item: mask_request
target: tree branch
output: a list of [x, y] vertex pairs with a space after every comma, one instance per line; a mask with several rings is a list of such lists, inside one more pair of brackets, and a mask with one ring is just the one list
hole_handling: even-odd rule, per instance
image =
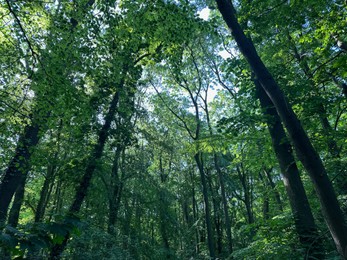
[[30, 50], [34, 59], [36, 59], [35, 56], [37, 55], [33, 48], [31, 43], [27, 36], [27, 35], [21, 23], [21, 22], [13, 9], [10, 4], [9, 0], [6, 0], [7, 5], [10, 12], [14, 17], [23, 35], [26, 42], [27, 43]]
[[190, 129], [184, 119], [181, 117], [174, 111], [169, 107], [163, 98], [160, 93], [152, 82], [150, 81], [151, 84], [154, 89], [163, 103], [176, 118], [183, 123], [184, 127], [187, 131], [190, 137], [194, 140], [196, 140], [196, 138], [192, 133]]

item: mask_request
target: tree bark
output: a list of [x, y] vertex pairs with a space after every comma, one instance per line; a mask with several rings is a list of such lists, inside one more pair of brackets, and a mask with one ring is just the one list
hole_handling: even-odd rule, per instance
[[26, 126], [23, 133], [19, 139], [15, 153], [3, 177], [2, 181], [0, 185], [0, 227], [5, 223], [9, 206], [12, 199], [21, 182], [22, 178], [26, 178], [27, 174], [30, 169], [30, 159], [33, 149], [39, 141], [39, 125], [33, 122]]
[[320, 202], [323, 215], [333, 238], [338, 251], [343, 258], [347, 258], [347, 229], [343, 214], [332, 185], [328, 177], [324, 166], [318, 154], [315, 150], [301, 124], [292, 108], [287, 101], [284, 94], [273, 77], [260, 58], [251, 40], [247, 38], [236, 18], [236, 12], [230, 0], [216, 0], [218, 8], [222, 15], [224, 20], [228, 26], [241, 52], [244, 56], [269, 97], [273, 103], [277, 112], [286, 128], [300, 160], [311, 178]]
[[324, 252], [322, 242], [318, 237], [318, 233], [304, 187], [300, 177], [299, 171], [295, 161], [291, 146], [288, 140], [275, 108], [274, 108], [273, 104], [260, 85], [260, 83], [255, 80], [258, 97], [260, 101], [263, 112], [266, 117], [268, 128], [272, 141], [273, 148], [280, 166], [283, 180], [288, 196], [292, 212], [293, 213], [295, 226], [301, 243], [307, 252], [305, 254], [308, 259], [322, 259], [324, 256]]
[[13, 227], [17, 227], [19, 219], [20, 210], [23, 202], [25, 190], [25, 185], [27, 177], [27, 175], [22, 175], [20, 181], [19, 180], [19, 185], [16, 191], [12, 205], [10, 212], [9, 211], [8, 224], [11, 225]]

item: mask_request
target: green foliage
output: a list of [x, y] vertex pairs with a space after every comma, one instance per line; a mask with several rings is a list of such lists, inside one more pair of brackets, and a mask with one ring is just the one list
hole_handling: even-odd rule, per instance
[[259, 222], [256, 228], [257, 232], [254, 238], [254, 242], [250, 243], [247, 247], [237, 250], [231, 255], [237, 259], [250, 259], [248, 258], [257, 259], [298, 259], [303, 257], [303, 249], [297, 246], [297, 241], [298, 239], [295, 233], [294, 227], [291, 214], [287, 213], [283, 213], [283, 214], [275, 216], [265, 222]]
[[[39, 124], [39, 144], [30, 148], [28, 177], [17, 227], [6, 226], [0, 235], [3, 256], [10, 254], [13, 259], [28, 258], [34, 254], [46, 259], [53, 246], [61, 244], [68, 234], [72, 236], [62, 257], [68, 259], [209, 259], [205, 213], [205, 204], [199, 172], [193, 155], [201, 154], [203, 173], [206, 178], [213, 234], [218, 259], [301, 259], [304, 251], [297, 238], [285, 190], [267, 129], [266, 120], [259, 105], [248, 63], [240, 54], [215, 7], [215, 1], [132, 0], [112, 1], [77, 0], [52, 2], [32, 1], [6, 1], [0, 4], [0, 167], [2, 177], [15, 153], [19, 138], [32, 123]], [[347, 56], [342, 44], [346, 42], [346, 4], [342, 1], [308, 1], [242, 0], [234, 2], [242, 27], [252, 39], [262, 59], [281, 86], [324, 162], [342, 203], [346, 197], [346, 96], [342, 90], [347, 76]], [[95, 173], [77, 218], [66, 216], [87, 166], [93, 156], [92, 151], [100, 138], [106, 138], [103, 156], [95, 163]], [[301, 174], [320, 232], [325, 234], [327, 229], [320, 216], [319, 205], [307, 176]], [[104, 125], [111, 98], [119, 92], [119, 101], [107, 137], [98, 134]], [[233, 253], [228, 252], [226, 209], [231, 223]], [[261, 175], [265, 169], [272, 169], [273, 189]], [[328, 235], [324, 243], [332, 259], [337, 255]], [[210, 14], [208, 21], [200, 20], [198, 12], [209, 6]], [[41, 202], [44, 212], [38, 221], [34, 222]], [[283, 203], [283, 213], [278, 208], [275, 192]], [[112, 213], [116, 214], [114, 224], [110, 223]], [[222, 53], [230, 53], [227, 58], [220, 57]]]
[[7, 225], [0, 235], [0, 244], [3, 250], [11, 255], [13, 259], [20, 259], [26, 256], [35, 255], [39, 252], [46, 254], [50, 248], [57, 244], [61, 244], [68, 233], [75, 236], [80, 234], [80, 228], [82, 227], [82, 223], [75, 217], [67, 217], [64, 223], [53, 222], [47, 223], [30, 223], [19, 228], [15, 228]]

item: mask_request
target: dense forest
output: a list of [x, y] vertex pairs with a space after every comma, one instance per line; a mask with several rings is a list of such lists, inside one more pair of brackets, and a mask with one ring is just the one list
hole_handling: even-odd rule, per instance
[[0, 0], [0, 259], [320, 259], [347, 259], [347, 145], [347, 2], [343, 0], [112, 0]]

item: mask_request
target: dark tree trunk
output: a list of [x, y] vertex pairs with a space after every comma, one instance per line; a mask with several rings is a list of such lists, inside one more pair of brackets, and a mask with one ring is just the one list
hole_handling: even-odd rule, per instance
[[12, 227], [16, 227], [18, 224], [19, 216], [21, 207], [23, 202], [25, 190], [25, 185], [27, 177], [27, 175], [22, 175], [20, 181], [19, 180], [19, 185], [16, 191], [12, 205], [10, 212], [9, 211], [8, 224], [11, 225]]
[[263, 216], [264, 220], [268, 220], [270, 216], [269, 202], [269, 198], [270, 197], [266, 196], [263, 201]]
[[[219, 204], [220, 204], [217, 199], [217, 196], [219, 196], [218, 191], [218, 187], [214, 188], [213, 186], [213, 182], [210, 174], [206, 175], [210, 178], [207, 178], [209, 188], [211, 192], [212, 203], [214, 215], [213, 214], [214, 225], [216, 232], [216, 236], [217, 240], [216, 243], [217, 253], [217, 257], [221, 255], [223, 246], [222, 241], [223, 241], [222, 237], [223, 235], [220, 218], [220, 209]], [[216, 193], [213, 191], [217, 191]]]
[[59, 214], [61, 213], [62, 205], [62, 179], [59, 178], [56, 185], [55, 189], [54, 198], [54, 207], [52, 211], [52, 213], [50, 217], [51, 218], [53, 214]]
[[44, 183], [40, 192], [40, 197], [35, 214], [35, 222], [39, 222], [43, 219], [47, 205], [49, 199], [54, 185], [55, 175], [57, 171], [57, 164], [60, 147], [60, 139], [63, 122], [64, 121], [60, 120], [59, 127], [57, 133], [57, 149], [54, 153], [53, 160], [48, 164], [47, 169], [47, 173], [45, 177]]
[[247, 177], [246, 174], [240, 166], [237, 166], [236, 168], [238, 175], [240, 181], [244, 192], [244, 196], [242, 199], [242, 200], [245, 205], [247, 217], [248, 224], [250, 224], [254, 223], [254, 217], [252, 209], [251, 191], [250, 193], [249, 188]]
[[40, 197], [35, 214], [35, 222], [39, 222], [43, 219], [45, 212], [47, 204], [53, 184], [56, 166], [55, 168], [55, 165], [48, 165], [47, 174], [45, 177], [45, 180], [40, 193]]
[[208, 196], [208, 190], [205, 173], [203, 167], [202, 159], [201, 156], [202, 156], [200, 152], [194, 155], [194, 157], [197, 164], [200, 175], [201, 180], [203, 197], [204, 201], [205, 214], [205, 218], [207, 233], [208, 246], [210, 255], [211, 258], [215, 258], [215, 253], [214, 238], [212, 229], [210, 208]]
[[[264, 220], [268, 220], [270, 216], [269, 201], [269, 197], [268, 192], [265, 192], [263, 200], [263, 216]], [[262, 182], [264, 186], [264, 188], [268, 185], [264, 179], [260, 171], [259, 174], [259, 178]]]
[[114, 234], [114, 229], [118, 213], [119, 205], [120, 205], [121, 193], [122, 187], [119, 175], [119, 163], [121, 152], [121, 150], [118, 146], [116, 150], [112, 168], [110, 185], [109, 190], [110, 188], [109, 203], [109, 212], [108, 227], [108, 231], [110, 234]]
[[288, 140], [275, 108], [269, 98], [256, 80], [254, 81], [257, 88], [258, 95], [264, 115], [266, 116], [268, 128], [272, 139], [272, 145], [281, 169], [284, 184], [287, 192], [295, 223], [296, 230], [298, 234], [301, 243], [306, 250], [305, 256], [306, 255], [308, 259], [322, 259], [324, 256], [324, 252], [322, 242], [319, 238], [317, 228], [315, 224], [311, 209], [305, 192], [303, 184], [300, 178], [299, 171], [295, 162], [294, 156], [292, 152], [292, 148]]
[[30, 159], [33, 149], [37, 144], [39, 140], [39, 128], [38, 124], [33, 123], [26, 126], [23, 133], [19, 139], [15, 153], [3, 177], [2, 181], [0, 185], [0, 227], [5, 223], [9, 206], [12, 199], [16, 191], [19, 186], [22, 179], [26, 177], [30, 168]]
[[[91, 182], [92, 177], [96, 168], [97, 162], [101, 157], [104, 149], [104, 147], [109, 135], [109, 131], [110, 127], [116, 113], [118, 103], [121, 89], [123, 88], [124, 78], [120, 84], [120, 87], [114, 95], [110, 104], [109, 109], [105, 118], [105, 122], [98, 134], [98, 140], [88, 161], [85, 172], [77, 189], [74, 200], [72, 204], [69, 209], [68, 214], [72, 215], [79, 212]], [[64, 250], [71, 235], [68, 233], [65, 238], [62, 244], [54, 246], [51, 251], [50, 259], [60, 259], [60, 255]]]
[[[191, 192], [192, 198], [192, 207], [193, 219], [193, 223], [197, 221], [198, 217], [197, 203], [196, 201], [195, 190], [194, 183], [195, 185], [194, 178], [194, 172], [193, 169], [190, 173], [191, 180], [192, 186], [192, 194]], [[199, 254], [200, 250], [199, 243], [199, 230], [197, 226], [194, 230], [195, 232], [195, 245], [196, 243], [195, 252], [197, 254]]]
[[230, 255], [233, 251], [233, 246], [231, 230], [231, 223], [228, 208], [228, 204], [226, 196], [225, 187], [224, 177], [222, 172], [219, 166], [217, 154], [214, 154], [214, 161], [215, 167], [217, 172], [221, 190], [221, 194], [223, 206], [223, 210], [224, 216], [225, 226], [228, 244], [228, 252]]
[[235, 40], [241, 52], [245, 57], [264, 89], [276, 108], [277, 112], [285, 126], [299, 158], [309, 175], [312, 181], [321, 204], [322, 212], [338, 251], [344, 258], [347, 258], [347, 228], [344, 217], [332, 185], [328, 177], [324, 166], [317, 152], [316, 152], [296, 115], [286, 99], [284, 94], [273, 77], [260, 58], [251, 40], [247, 38], [236, 18], [236, 12], [230, 0], [216, 0], [219, 9]]
[[119, 89], [114, 95], [112, 100], [110, 104], [109, 110], [105, 118], [105, 122], [100, 131], [98, 135], [98, 141], [94, 148], [91, 156], [86, 167], [86, 169], [79, 186], [75, 195], [75, 199], [69, 209], [69, 213], [77, 213], [80, 209], [87, 192], [98, 161], [101, 157], [104, 149], [104, 147], [109, 135], [109, 130], [111, 126], [111, 123], [115, 115], [120, 93]]
[[166, 259], [171, 259], [170, 247], [169, 238], [169, 232], [167, 227], [168, 223], [167, 224], [168, 218], [167, 216], [168, 212], [168, 205], [166, 204], [166, 200], [164, 191], [160, 189], [159, 194], [159, 201], [160, 205], [159, 212], [160, 223], [159, 224], [160, 232], [163, 244], [165, 251]]
[[[168, 202], [166, 196], [165, 189], [160, 186], [159, 189], [159, 219], [160, 223], [159, 224], [160, 232], [163, 244], [165, 251], [166, 259], [171, 259], [170, 245], [169, 240], [169, 232], [168, 227], [169, 223], [168, 212], [169, 207]], [[159, 163], [160, 173], [160, 178], [162, 186], [166, 183], [168, 176], [164, 169], [162, 159], [162, 155], [160, 155]]]

